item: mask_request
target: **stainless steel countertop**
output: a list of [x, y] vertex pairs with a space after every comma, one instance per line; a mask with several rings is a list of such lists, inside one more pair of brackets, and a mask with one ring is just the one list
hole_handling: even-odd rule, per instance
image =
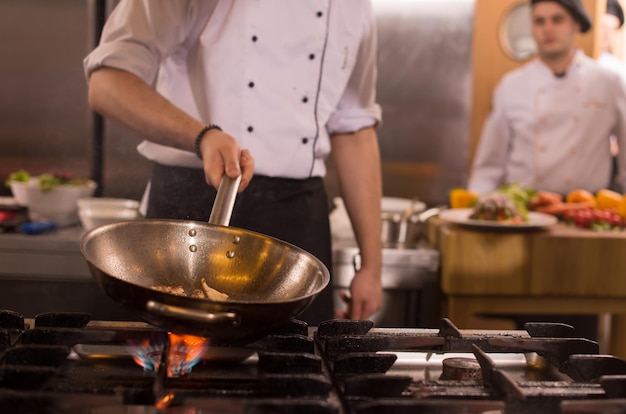
[[[383, 247], [382, 252], [382, 261], [383, 267], [392, 268], [400, 267], [419, 269], [434, 272], [438, 271], [440, 255], [439, 251], [430, 247], [425, 243], [413, 248], [399, 248]], [[359, 255], [359, 249], [354, 241], [334, 239], [332, 251], [333, 257], [333, 263], [354, 264], [355, 257]]]
[[35, 251], [39, 250], [59, 252], [76, 252], [80, 253], [80, 238], [86, 231], [81, 227], [77, 225], [57, 229], [40, 234], [32, 235], [17, 233], [0, 233], [0, 251], [13, 250], [18, 251], [22, 250], [29, 251]]
[[80, 238], [86, 231], [79, 226], [71, 226], [35, 235], [30, 235], [18, 233], [0, 233], [0, 279], [11, 279], [30, 280], [34, 279], [59, 280], [76, 280], [93, 281], [86, 262], [80, 251]]

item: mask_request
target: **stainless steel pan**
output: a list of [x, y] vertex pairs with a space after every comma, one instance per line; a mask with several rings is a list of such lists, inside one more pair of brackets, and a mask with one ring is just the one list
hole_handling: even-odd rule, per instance
[[[304, 250], [283, 241], [257, 233], [228, 226], [239, 181], [226, 179], [220, 185], [209, 223], [193, 221], [151, 219], [121, 222], [97, 227], [86, 233], [81, 240], [81, 251], [93, 276], [101, 288], [112, 298], [125, 306], [147, 322], [167, 330], [209, 337], [219, 342], [236, 343], [250, 342], [279, 327], [306, 309], [318, 294], [329, 282], [329, 271], [321, 261]], [[158, 285], [181, 286], [187, 292], [200, 287], [202, 277], [213, 288], [228, 295], [228, 299], [216, 301], [166, 293], [153, 289]]]

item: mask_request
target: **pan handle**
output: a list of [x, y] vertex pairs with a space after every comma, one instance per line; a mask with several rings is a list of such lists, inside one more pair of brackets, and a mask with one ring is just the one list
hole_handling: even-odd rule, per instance
[[220, 182], [212, 210], [208, 222], [212, 224], [227, 226], [229, 225], [237, 193], [241, 179], [241, 174], [235, 178], [231, 178], [226, 175], [223, 176]]
[[146, 304], [146, 309], [150, 312], [154, 313], [160, 316], [179, 319], [184, 319], [190, 321], [202, 323], [222, 324], [227, 323], [233, 326], [238, 326], [240, 323], [240, 316], [235, 312], [209, 312], [189, 309], [171, 305], [167, 305], [150, 299]]

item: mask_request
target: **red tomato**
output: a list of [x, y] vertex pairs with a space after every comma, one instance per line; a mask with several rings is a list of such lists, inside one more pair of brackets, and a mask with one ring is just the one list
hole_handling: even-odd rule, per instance
[[616, 215], [614, 215], [611, 219], [610, 224], [615, 227], [622, 227], [622, 220], [620, 216]]

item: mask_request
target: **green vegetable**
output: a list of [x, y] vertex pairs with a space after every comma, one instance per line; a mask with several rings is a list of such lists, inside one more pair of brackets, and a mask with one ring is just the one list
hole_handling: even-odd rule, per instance
[[19, 182], [28, 182], [30, 179], [30, 174], [26, 171], [22, 169], [16, 172], [11, 173], [4, 183], [6, 187], [10, 187], [10, 183], [14, 181]]
[[[40, 175], [38, 180], [41, 191], [46, 192], [50, 191], [56, 187], [62, 185], [84, 185], [89, 180], [80, 178], [73, 178], [71, 174], [67, 173], [57, 173], [53, 174], [45, 173]], [[13, 173], [5, 180], [5, 184], [8, 188], [11, 182], [29, 182], [31, 176], [26, 170], [20, 170]]]
[[55, 176], [50, 174], [42, 174], [39, 178], [39, 184], [42, 192], [46, 192], [50, 191], [56, 187], [57, 186], [63, 184], [61, 180]]
[[511, 184], [506, 184], [499, 187], [497, 191], [507, 196], [515, 206], [518, 212], [524, 220], [528, 220], [528, 204], [531, 199], [535, 194], [535, 189], [523, 189], [520, 185], [516, 183]]

